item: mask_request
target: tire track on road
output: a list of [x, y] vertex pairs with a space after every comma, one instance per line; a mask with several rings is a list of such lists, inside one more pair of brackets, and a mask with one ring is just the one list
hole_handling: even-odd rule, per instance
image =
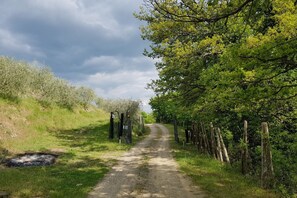
[[169, 133], [167, 128], [159, 124], [155, 124], [153, 125], [147, 125], [150, 127], [151, 131], [150, 135], [121, 157], [119, 159], [118, 165], [114, 166], [110, 172], [94, 189], [89, 195], [90, 198], [102, 197], [113, 198], [117, 197], [132, 198], [152, 197], [189, 198], [201, 198], [205, 196], [199, 187], [193, 185], [189, 178], [179, 172], [177, 164], [170, 153], [169, 140]]

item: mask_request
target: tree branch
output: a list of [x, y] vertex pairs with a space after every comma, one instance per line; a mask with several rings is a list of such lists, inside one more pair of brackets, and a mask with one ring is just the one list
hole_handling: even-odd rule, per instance
[[[209, 18], [205, 17], [199, 17], [192, 15], [187, 14], [185, 15], [181, 15], [174, 13], [170, 11], [166, 8], [165, 9], [163, 5], [162, 7], [158, 1], [159, 0], [151, 0], [151, 4], [155, 9], [157, 11], [166, 18], [169, 19], [173, 20], [177, 22], [188, 22], [197, 23], [206, 22], [211, 23], [219, 21], [219, 20], [227, 18], [238, 13], [242, 11], [245, 6], [254, 1], [255, 0], [245, 0], [245, 2], [235, 9], [227, 13], [219, 14]], [[190, 9], [194, 14], [198, 14], [198, 12], [197, 11], [193, 11], [194, 9], [189, 6], [190, 5], [184, 3], [184, 5]]]

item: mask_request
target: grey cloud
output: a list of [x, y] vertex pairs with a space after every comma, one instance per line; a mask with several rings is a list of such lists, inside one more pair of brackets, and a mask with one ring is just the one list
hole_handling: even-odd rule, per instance
[[[113, 90], [119, 87], [119, 84], [123, 84], [123, 90], [133, 86], [136, 82], [122, 79], [121, 83], [109, 84], [102, 81], [94, 83], [88, 81], [92, 75], [104, 75], [115, 78], [112, 74], [117, 74], [132, 71], [133, 75], [149, 75], [149, 72], [154, 72], [154, 65], [152, 61], [142, 56], [143, 49], [147, 47], [148, 43], [144, 42], [140, 37], [139, 27], [141, 23], [133, 17], [133, 12], [137, 11], [143, 0], [99, 0], [29, 0], [2, 0], [0, 8], [0, 54], [11, 56], [31, 62], [38, 62], [44, 65], [50, 66], [57, 75], [76, 83], [85, 83], [99, 90], [104, 90], [104, 94], [109, 95], [113, 95], [107, 89]], [[123, 96], [134, 95], [138, 95], [128, 90]], [[144, 79], [134, 77], [142, 81], [149, 81], [148, 77]], [[145, 89], [136, 86], [135, 90]]]
[[[139, 36], [138, 26], [133, 26], [126, 34], [121, 31], [117, 35], [111, 36], [109, 31], [99, 25], [88, 24], [81, 20], [73, 19], [69, 17], [59, 18], [58, 16], [52, 17], [52, 12], [47, 15], [42, 15], [39, 10], [37, 14], [27, 15], [13, 15], [9, 21], [11, 25], [7, 26], [11, 32], [22, 32], [24, 39], [28, 44], [47, 56], [43, 57], [34, 56], [40, 62], [44, 61], [53, 67], [54, 72], [64, 72], [70, 69], [79, 72], [93, 72], [94, 67], [91, 71], [81, 69], [80, 65], [83, 59], [87, 59], [91, 55], [95, 56], [102, 55], [106, 56], [115, 54], [125, 56], [132, 56], [142, 51], [145, 45], [141, 40]], [[103, 70], [100, 67], [98, 71]], [[69, 67], [65, 67], [66, 64]]]

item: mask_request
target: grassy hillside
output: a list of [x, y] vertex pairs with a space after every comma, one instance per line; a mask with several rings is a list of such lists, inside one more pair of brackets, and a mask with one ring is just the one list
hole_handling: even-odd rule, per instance
[[63, 147], [61, 141], [57, 135], [59, 131], [62, 131], [83, 128], [91, 124], [101, 124], [108, 119], [108, 115], [104, 112], [94, 108], [87, 111], [78, 108], [78, 109], [71, 110], [53, 105], [49, 107], [44, 107], [34, 100], [26, 99], [27, 100], [22, 100], [18, 103], [10, 102], [6, 100], [0, 99], [0, 111], [1, 129], [0, 137], [5, 148], [12, 152], [16, 152], [32, 150], [40, 150]]
[[8, 156], [29, 151], [46, 151], [60, 154], [56, 164], [52, 166], [44, 167], [8, 168], [0, 165], [0, 191], [10, 192], [12, 197], [86, 197], [87, 194], [103, 176], [109, 170], [109, 166], [115, 162], [116, 157], [120, 155], [123, 151], [127, 150], [132, 146], [124, 145], [120, 145], [116, 142], [107, 140], [108, 134], [108, 114], [95, 108], [89, 108], [87, 111], [82, 108], [78, 108], [71, 110], [52, 105], [47, 107], [44, 107], [34, 100], [28, 99], [21, 100], [17, 103], [2, 99], [0, 99], [0, 157]]

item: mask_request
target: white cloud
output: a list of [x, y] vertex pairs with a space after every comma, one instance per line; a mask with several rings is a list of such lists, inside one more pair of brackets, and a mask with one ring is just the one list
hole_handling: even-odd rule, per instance
[[148, 104], [149, 98], [153, 96], [154, 94], [152, 90], [146, 90], [145, 88], [148, 82], [152, 80], [157, 78], [157, 71], [149, 71], [145, 72], [137, 71], [119, 71], [115, 73], [97, 73], [88, 77], [88, 79], [79, 83], [95, 89], [97, 95], [106, 98], [124, 98], [139, 99], [143, 101], [144, 109], [149, 110]]
[[[124, 71], [120, 71], [113, 73], [97, 73], [93, 75], [90, 75], [86, 81], [88, 85], [94, 86], [98, 86], [104, 89], [105, 86], [105, 90], [106, 89], [110, 87], [116, 88], [118, 92], [110, 92], [109, 96], [107, 97], [111, 96], [115, 97], [118, 93], [122, 93], [123, 94], [128, 92], [131, 93], [136, 93], [131, 95], [137, 96], [139, 92], [139, 88], [143, 90], [146, 86], [146, 85], [151, 79], [155, 79], [157, 76], [156, 72], [154, 71], [143, 72], [139, 71], [128, 71], [122, 70]], [[125, 89], [120, 89], [120, 88], [124, 88]]]

